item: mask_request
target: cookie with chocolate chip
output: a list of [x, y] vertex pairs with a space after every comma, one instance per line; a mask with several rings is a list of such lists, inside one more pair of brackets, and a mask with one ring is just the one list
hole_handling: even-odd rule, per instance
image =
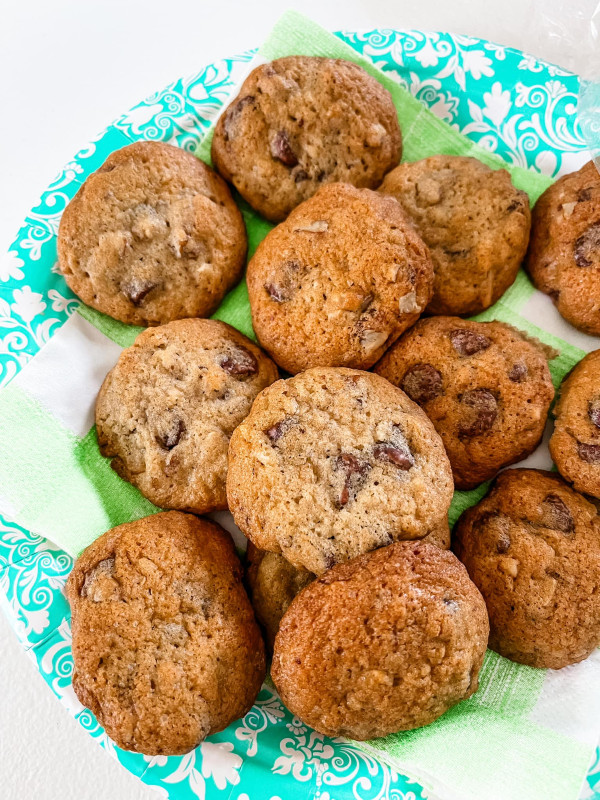
[[584, 357], [575, 367], [561, 385], [559, 399], [554, 409], [555, 428], [549, 443], [550, 453], [562, 476], [573, 485], [575, 489], [600, 499], [600, 350], [596, 350]]
[[460, 156], [436, 155], [420, 161], [402, 164], [387, 174], [379, 190], [396, 198], [413, 223], [430, 250], [434, 265], [434, 293], [426, 311], [431, 314], [460, 315], [474, 315], [486, 309], [496, 302], [514, 281], [527, 249], [531, 220], [528, 195], [514, 187], [507, 170], [493, 170], [474, 158]]
[[373, 365], [402, 332], [416, 321], [430, 299], [433, 281], [433, 267], [428, 250], [394, 199], [366, 189], [357, 189], [347, 184], [333, 184], [324, 187], [313, 197], [300, 205], [262, 241], [248, 266], [247, 281], [254, 329], [261, 344], [282, 368], [293, 374], [313, 366], [342, 366], [365, 369]]
[[242, 570], [230, 536], [215, 523], [177, 512], [156, 514], [109, 530], [88, 547], [76, 561], [67, 582], [66, 593], [71, 609], [72, 642], [74, 666], [73, 687], [81, 703], [89, 708], [118, 747], [148, 755], [175, 755], [189, 752], [209, 735], [221, 731], [251, 708], [265, 675], [265, 654], [260, 632], [241, 581]]
[[137, 142], [112, 153], [98, 170], [89, 177], [63, 212], [58, 235], [59, 267], [69, 286], [86, 304], [123, 322], [144, 326], [156, 325], [180, 318], [208, 316], [217, 308], [227, 291], [240, 279], [245, 261], [246, 233], [242, 217], [224, 180], [197, 158], [180, 148], [157, 142]]
[[274, 363], [242, 334], [223, 322], [212, 320], [189, 319], [176, 321], [142, 332], [131, 347], [124, 350], [102, 385], [96, 404], [96, 427], [101, 454], [112, 459], [112, 467], [123, 478], [138, 487], [147, 498], [158, 506], [202, 513], [226, 508], [225, 485], [229, 439], [234, 429], [248, 413], [257, 394], [278, 377]]
[[[298, 592], [315, 579], [315, 575], [303, 569], [295, 568], [281, 554], [260, 550], [249, 540], [246, 556], [246, 578], [252, 603], [257, 618], [264, 630], [267, 647], [272, 651], [275, 638], [283, 615]], [[446, 550], [450, 548], [451, 535], [447, 519], [444, 519], [438, 527], [420, 541], [426, 542]]]
[[462, 515], [453, 531], [453, 548], [486, 601], [490, 622], [490, 647], [507, 658], [534, 667], [559, 669], [587, 658], [600, 643], [600, 518], [596, 506], [568, 486], [557, 474], [539, 470], [513, 469], [500, 473], [487, 497]]
[[531, 238], [527, 262], [527, 268], [536, 287], [551, 297], [561, 315], [572, 325], [590, 335], [600, 336], [600, 175], [592, 161], [577, 171], [563, 176], [544, 192], [534, 207]]
[[470, 489], [491, 478], [501, 469], [524, 458], [534, 450], [541, 440], [554, 391], [547, 362], [556, 352], [508, 325], [500, 322], [473, 322], [454, 317], [432, 317], [421, 320], [392, 347], [375, 367], [375, 371], [402, 389], [424, 409], [442, 438], [451, 463], [456, 487], [460, 489]]
[[299, 204], [313, 195], [324, 183], [345, 182], [358, 187], [376, 188], [388, 170], [398, 164], [401, 154], [401, 135], [396, 111], [390, 94], [379, 82], [357, 65], [346, 60], [301, 56], [290, 56], [256, 67], [244, 82], [237, 97], [232, 101], [217, 122], [212, 145], [212, 159], [217, 169], [261, 215], [274, 222], [280, 222]]
[[346, 561], [362, 553], [404, 539], [419, 539], [447, 524], [447, 513], [453, 493], [451, 470], [441, 440], [423, 411], [402, 392], [375, 374], [341, 368], [314, 368], [287, 380], [280, 380], [259, 394], [247, 418], [237, 427], [230, 442], [227, 487], [228, 505], [240, 530], [260, 549], [282, 554], [294, 566], [320, 575], [337, 562]]
[[478, 676], [486, 650], [489, 628], [485, 603], [460, 561], [451, 553], [424, 542], [398, 542], [334, 567], [297, 594], [283, 617], [275, 642], [271, 675], [283, 701], [292, 713], [322, 734], [365, 740], [430, 724], [458, 702], [472, 695], [478, 688]]

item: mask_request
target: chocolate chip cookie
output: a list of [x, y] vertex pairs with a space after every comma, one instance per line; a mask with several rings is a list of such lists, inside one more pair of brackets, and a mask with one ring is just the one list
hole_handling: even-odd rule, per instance
[[489, 495], [462, 515], [454, 529], [453, 547], [486, 601], [490, 620], [490, 647], [507, 658], [534, 667], [558, 669], [586, 658], [600, 643], [600, 518], [596, 507], [572, 489], [556, 474], [539, 470], [515, 469], [503, 472], [498, 476]]
[[436, 155], [417, 162], [402, 164], [387, 174], [379, 190], [396, 198], [410, 218], [430, 250], [434, 264], [434, 293], [426, 311], [431, 314], [470, 315], [477, 314], [494, 304], [514, 281], [527, 249], [531, 220], [528, 195], [514, 187], [506, 170], [493, 170], [476, 159], [462, 156]]
[[182, 318], [207, 316], [215, 310], [226, 293], [241, 277], [246, 255], [246, 233], [241, 215], [224, 181], [206, 165], [189, 153], [179, 148], [159, 142], [138, 142], [112, 153], [101, 167], [88, 178], [64, 211], [58, 233], [59, 266], [69, 287], [87, 304], [123, 322], [144, 326], [155, 325]]
[[295, 566], [319, 575], [336, 563], [398, 540], [422, 538], [446, 522], [453, 491], [451, 469], [440, 438], [423, 411], [400, 390], [375, 374], [341, 368], [314, 368], [285, 381], [281, 380], [264, 390], [257, 398], [248, 417], [237, 427], [230, 442], [227, 487], [228, 504], [237, 525], [258, 548], [281, 554]]
[[292, 565], [282, 556], [276, 553], [260, 550], [249, 541], [246, 557], [246, 578], [252, 604], [257, 618], [265, 633], [265, 642], [272, 653], [275, 636], [279, 628], [281, 618], [298, 592], [314, 579], [315, 575], [303, 569], [298, 569]]
[[89, 708], [119, 747], [150, 755], [175, 755], [190, 751], [209, 735], [222, 730], [249, 711], [265, 676], [264, 645], [241, 579], [241, 567], [230, 536], [215, 523], [177, 512], [168, 512], [121, 525], [100, 536], [77, 560], [67, 582], [66, 593], [71, 609], [74, 666], [73, 687], [80, 701]]
[[[249, 541], [246, 557], [246, 578], [252, 603], [257, 618], [264, 630], [266, 642], [270, 651], [272, 651], [275, 638], [283, 615], [298, 592], [315, 579], [315, 575], [305, 570], [294, 567], [281, 554], [260, 550]], [[451, 537], [448, 523], [446, 518], [440, 526], [421, 540], [447, 550], [450, 546]]]
[[596, 350], [584, 357], [571, 372], [561, 386], [559, 400], [554, 408], [555, 428], [549, 443], [550, 453], [562, 476], [573, 485], [575, 489], [600, 499], [600, 350]]
[[547, 361], [557, 353], [502, 322], [474, 322], [451, 317], [434, 317], [421, 320], [387, 352], [374, 370], [402, 389], [425, 410], [443, 440], [452, 468], [456, 488], [470, 489], [491, 478], [502, 468], [523, 459], [535, 449], [541, 440], [554, 391]]
[[385, 547], [334, 567], [299, 593], [284, 615], [275, 642], [271, 676], [288, 710], [322, 734], [364, 740], [429, 724], [460, 701], [472, 695], [478, 688], [478, 675], [486, 650], [489, 628], [484, 600], [455, 555], [423, 542], [402, 542]]
[[254, 328], [261, 344], [286, 371], [295, 373], [313, 366], [343, 366], [366, 369], [372, 365], [406, 328], [415, 322], [430, 299], [433, 281], [433, 267], [428, 250], [412, 227], [395, 200], [365, 189], [357, 189], [346, 184], [324, 186], [316, 195], [299, 206], [262, 241], [248, 266], [247, 281]]
[[239, 93], [217, 122], [212, 145], [212, 159], [217, 169], [261, 215], [272, 221], [281, 221], [300, 203], [310, 197], [325, 183], [346, 182], [359, 187], [376, 188], [388, 170], [399, 162], [401, 154], [401, 135], [396, 112], [390, 93], [374, 78], [357, 65], [343, 60], [292, 55], [255, 68], [244, 82]]
[[536, 287], [551, 297], [561, 315], [571, 324], [590, 335], [600, 336], [600, 174], [591, 161], [577, 171], [562, 177], [546, 190], [537, 202], [533, 212], [533, 221], [527, 268]]
[[96, 428], [101, 454], [112, 459], [112, 466], [121, 477], [138, 487], [149, 500], [159, 506], [202, 513], [226, 508], [227, 449], [232, 432], [248, 413], [257, 394], [277, 378], [277, 369], [271, 360], [243, 335], [225, 323], [213, 320], [188, 319], [176, 321], [142, 332], [131, 347], [124, 350], [102, 385], [96, 404]]

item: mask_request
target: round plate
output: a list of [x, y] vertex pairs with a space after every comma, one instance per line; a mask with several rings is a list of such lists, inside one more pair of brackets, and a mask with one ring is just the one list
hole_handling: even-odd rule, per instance
[[[287, 712], [274, 692], [265, 685], [253, 709], [242, 719], [183, 757], [148, 757], [120, 750], [108, 738], [91, 713], [80, 705], [71, 688], [72, 665], [69, 609], [62, 591], [73, 560], [42, 538], [0, 517], [0, 601], [20, 640], [51, 689], [86, 730], [126, 768], [166, 796], [179, 799], [242, 800], [280, 797], [373, 800], [380, 798], [416, 800], [425, 796], [418, 785], [342, 740], [331, 740], [311, 730]], [[447, 34], [377, 30], [364, 33], [337, 33], [339, 37], [398, 80], [437, 115], [481, 145], [499, 153], [506, 160], [553, 175], [574, 170], [586, 160], [585, 147], [575, 123], [578, 83], [577, 77], [523, 53], [478, 39]], [[254, 51], [214, 63], [193, 76], [180, 79], [130, 109], [74, 156], [31, 210], [0, 269], [0, 386], [9, 382], [79, 305], [56, 269], [56, 236], [61, 212], [89, 174], [100, 166], [110, 152], [139, 139], [163, 140], [193, 150], [215, 114], [245, 71]], [[581, 797], [600, 799], [600, 750]]]

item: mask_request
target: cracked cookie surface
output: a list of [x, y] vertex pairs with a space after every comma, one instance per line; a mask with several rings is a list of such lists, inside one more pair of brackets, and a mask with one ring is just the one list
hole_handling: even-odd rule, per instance
[[591, 160], [578, 171], [562, 176], [543, 193], [534, 206], [527, 268], [536, 287], [551, 297], [561, 315], [575, 327], [591, 335], [600, 336], [600, 175]]
[[600, 499], [600, 350], [596, 350], [585, 356], [575, 367], [563, 382], [560, 388], [559, 399], [554, 409], [555, 423], [554, 431], [549, 443], [550, 453], [561, 475], [573, 485], [575, 489]]
[[357, 189], [347, 184], [324, 186], [316, 195], [298, 207], [262, 241], [248, 266], [247, 281], [254, 328], [261, 344], [286, 371], [295, 373], [313, 366], [343, 366], [368, 369], [404, 330], [416, 321], [430, 298], [433, 280], [433, 267], [429, 252], [395, 200], [366, 189]]
[[376, 188], [387, 171], [399, 163], [401, 152], [401, 135], [396, 112], [390, 93], [374, 78], [357, 65], [344, 60], [301, 56], [290, 56], [256, 67], [244, 82], [239, 93], [218, 120], [212, 144], [212, 159], [217, 169], [257, 211], [271, 221], [281, 221], [300, 203], [313, 195], [324, 183], [346, 182], [359, 187]]
[[429, 724], [454, 705], [476, 692], [479, 674], [485, 653], [489, 628], [484, 600], [455, 555], [422, 541], [397, 543], [361, 556], [348, 563], [337, 565], [300, 592], [285, 612], [275, 643], [271, 675], [282, 699], [290, 711], [322, 734], [364, 740]]
[[215, 523], [177, 512], [166, 512], [121, 525], [102, 535], [77, 558], [65, 588], [71, 609], [74, 669], [73, 686], [80, 701], [89, 708], [119, 747], [149, 755], [186, 753], [210, 735], [223, 729], [250, 710], [266, 672], [263, 641], [241, 581], [242, 568], [229, 535]]
[[557, 355], [554, 351], [504, 323], [467, 321], [456, 317], [433, 317], [421, 320], [401, 337], [375, 367], [375, 371], [403, 390], [424, 409], [442, 438], [453, 470], [455, 485], [460, 489], [470, 489], [491, 478], [502, 468], [523, 459], [536, 448], [542, 437], [554, 391], [546, 357]]
[[314, 368], [287, 380], [278, 381], [258, 396], [249, 415], [235, 431], [230, 442], [227, 487], [228, 504], [237, 525], [258, 548], [283, 554], [294, 566], [319, 574], [338, 562], [401, 539], [419, 539], [447, 524], [447, 512], [454, 492], [450, 466], [440, 438], [422, 410], [403, 393], [378, 375], [341, 368]]
[[101, 454], [112, 459], [113, 469], [123, 478], [138, 487], [149, 500], [158, 506], [202, 513], [226, 508], [227, 449], [232, 432], [248, 413], [257, 394], [278, 377], [276, 366], [258, 347], [231, 326], [216, 320], [188, 319], [176, 321], [142, 332], [131, 347], [124, 350], [102, 385], [96, 404], [96, 428]]
[[241, 277], [246, 255], [246, 233], [242, 217], [223, 179], [197, 158], [180, 148], [157, 142], [139, 142], [113, 152], [96, 172], [89, 176], [63, 213], [58, 234], [59, 267], [69, 286], [86, 304], [123, 322], [142, 326], [155, 325], [182, 318], [207, 316], [215, 310], [227, 292]]
[[488, 496], [461, 516], [453, 532], [453, 548], [486, 601], [490, 620], [490, 647], [507, 658], [534, 667], [558, 669], [586, 658], [600, 643], [600, 518], [595, 506], [571, 488], [556, 474], [539, 470], [516, 469], [501, 472]]
[[507, 170], [493, 170], [474, 158], [458, 156], [436, 155], [417, 162], [402, 164], [387, 174], [379, 190], [396, 198], [412, 221], [430, 250], [434, 265], [434, 294], [426, 309], [429, 314], [474, 315], [486, 309], [496, 302], [514, 281], [527, 249], [531, 220], [528, 195], [514, 187]]

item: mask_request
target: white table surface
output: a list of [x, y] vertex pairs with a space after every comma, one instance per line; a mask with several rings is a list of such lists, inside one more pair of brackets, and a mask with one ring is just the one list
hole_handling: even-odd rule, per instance
[[[577, 70], [585, 65], [585, 52], [557, 53], [555, 40], [540, 33], [532, 0], [375, 0], [302, 0], [298, 3], [273, 0], [142, 0], [0, 0], [0, 250], [6, 250], [26, 213], [58, 170], [88, 139], [128, 107], [169, 82], [223, 56], [232, 55], [259, 44], [284, 8], [295, 7], [330, 29], [356, 30], [379, 27], [447, 31], [476, 35], [529, 51]], [[27, 658], [0, 611], [0, 796], [5, 800], [150, 800], [157, 795], [109, 758], [61, 707]], [[570, 10], [586, 11], [592, 0], [570, 0]], [[556, 0], [540, 0], [548, 6], [556, 5]]]

